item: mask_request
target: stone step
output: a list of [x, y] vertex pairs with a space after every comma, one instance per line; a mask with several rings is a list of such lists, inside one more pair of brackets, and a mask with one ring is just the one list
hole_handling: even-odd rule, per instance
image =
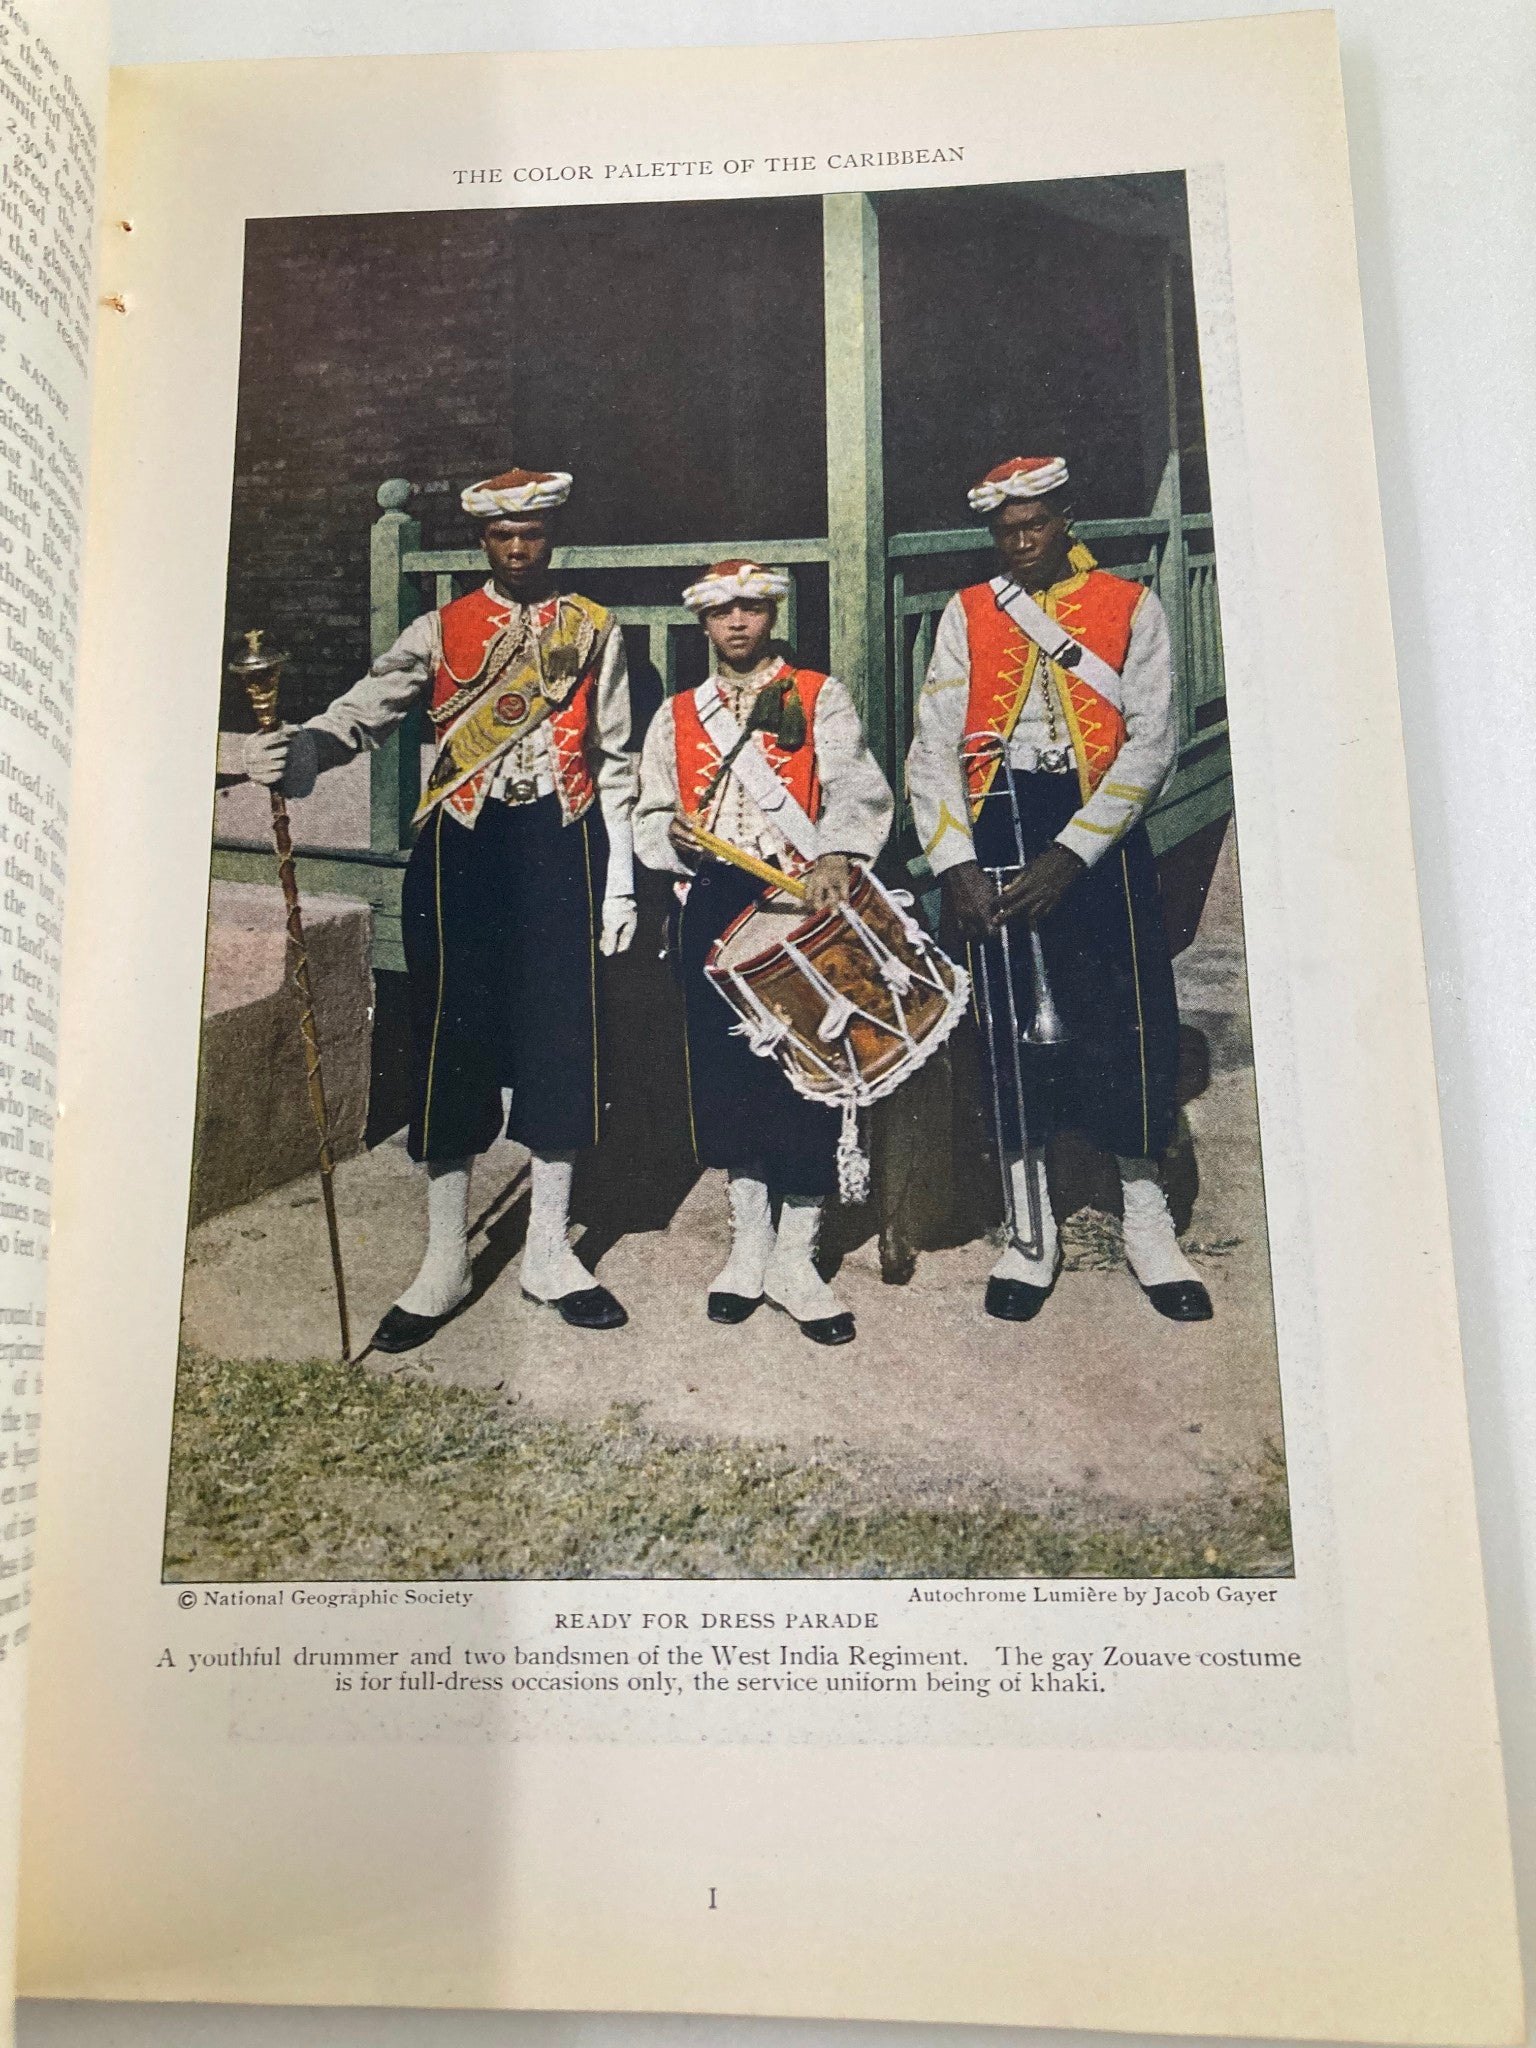
[[[191, 1214], [193, 1224], [316, 1170], [319, 1142], [310, 1109], [298, 1004], [290, 969], [285, 906], [278, 886], [216, 882], [211, 892]], [[304, 924], [334, 1156], [343, 1159], [360, 1150], [367, 1116], [373, 1007], [371, 909], [355, 899], [318, 895], [303, 902]]]

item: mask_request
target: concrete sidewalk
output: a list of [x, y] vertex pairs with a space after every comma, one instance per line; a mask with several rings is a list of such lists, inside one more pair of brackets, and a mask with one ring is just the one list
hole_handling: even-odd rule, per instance
[[[589, 1422], [626, 1402], [663, 1438], [745, 1439], [802, 1455], [833, 1444], [883, 1474], [893, 1497], [1041, 1505], [1062, 1494], [1086, 1495], [1154, 1513], [1193, 1502], [1259, 1463], [1281, 1426], [1235, 872], [1231, 848], [1224, 854], [1199, 938], [1178, 963], [1183, 1018], [1208, 1036], [1211, 1082], [1187, 1110], [1202, 1182], [1187, 1243], [1214, 1296], [1215, 1321], [1175, 1327], [1157, 1316], [1117, 1257], [1118, 1224], [1088, 1211], [1068, 1223], [1068, 1266], [1042, 1316], [1023, 1328], [987, 1319], [980, 1298], [995, 1250], [985, 1241], [922, 1256], [907, 1287], [882, 1285], [873, 1241], [849, 1255], [836, 1284], [860, 1322], [855, 1345], [826, 1352], [766, 1306], [737, 1330], [709, 1324], [702, 1298], [727, 1249], [723, 1175], [703, 1174], [665, 1229], [621, 1238], [598, 1269], [631, 1313], [625, 1330], [582, 1334], [518, 1295], [516, 1262], [526, 1221], [525, 1154], [504, 1143], [478, 1165], [473, 1196], [477, 1297], [431, 1344], [404, 1361], [369, 1358], [364, 1369], [429, 1372], [439, 1381], [521, 1401], [534, 1415]], [[337, 1329], [317, 1186], [297, 1182], [199, 1226], [191, 1235], [183, 1317], [187, 1340], [223, 1358], [334, 1356]], [[398, 1139], [342, 1164], [336, 1178], [354, 1326], [360, 1343], [417, 1268], [425, 1232], [421, 1181]]]

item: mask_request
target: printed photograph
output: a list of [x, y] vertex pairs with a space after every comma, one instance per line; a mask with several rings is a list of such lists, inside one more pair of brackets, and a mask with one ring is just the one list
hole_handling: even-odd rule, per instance
[[163, 1572], [168, 1581], [1289, 1576], [1292, 1558], [1220, 614], [1185, 179], [1161, 175], [765, 199], [249, 221], [222, 670], [201, 1050]]

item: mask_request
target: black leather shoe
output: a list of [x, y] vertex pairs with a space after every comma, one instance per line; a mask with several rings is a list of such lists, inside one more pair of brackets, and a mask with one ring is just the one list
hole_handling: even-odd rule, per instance
[[1204, 1285], [1196, 1280], [1181, 1280], [1142, 1288], [1148, 1299], [1160, 1315], [1177, 1322], [1194, 1322], [1212, 1320], [1214, 1313], [1212, 1302]]
[[992, 1317], [1013, 1322], [1026, 1322], [1038, 1315], [1053, 1291], [1051, 1287], [1043, 1287], [1017, 1280], [993, 1277], [988, 1279], [984, 1300], [984, 1311]]
[[1019, 1280], [994, 1277], [988, 1279], [984, 1300], [985, 1313], [998, 1319], [1016, 1322], [1029, 1321], [1038, 1315], [1053, 1291], [1064, 1265], [1064, 1252], [1059, 1243], [1050, 1283], [1044, 1287]]
[[738, 1325], [748, 1320], [762, 1303], [763, 1296], [747, 1297], [727, 1291], [711, 1291], [707, 1297], [707, 1313], [710, 1320], [721, 1325]]
[[555, 1300], [546, 1302], [523, 1289], [523, 1298], [556, 1310], [567, 1324], [577, 1328], [595, 1330], [621, 1327], [628, 1322], [627, 1313], [615, 1297], [603, 1286], [595, 1284], [589, 1288], [577, 1290]]
[[370, 1340], [370, 1348], [381, 1353], [398, 1354], [420, 1347], [457, 1314], [464, 1304], [460, 1303], [441, 1316], [422, 1316], [406, 1310], [397, 1304], [388, 1310]]
[[855, 1318], [852, 1312], [844, 1311], [829, 1317], [799, 1321], [799, 1328], [812, 1342], [826, 1346], [837, 1346], [854, 1341], [856, 1334]]

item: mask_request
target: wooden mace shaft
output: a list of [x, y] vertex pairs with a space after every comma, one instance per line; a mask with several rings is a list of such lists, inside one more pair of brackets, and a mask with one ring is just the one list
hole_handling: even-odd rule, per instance
[[312, 989], [286, 802], [279, 788], [270, 791], [274, 841], [278, 857], [278, 875], [285, 903], [294, 984], [299, 999], [300, 1029], [305, 1051], [307, 1088], [312, 1116], [319, 1135], [318, 1166], [337, 1297], [343, 1363], [350, 1360], [351, 1350], [349, 1321], [333, 1183], [334, 1166]]
[[[319, 1137], [318, 1163], [340, 1325], [342, 1361], [349, 1362], [351, 1355], [350, 1329], [334, 1190], [334, 1165], [317, 1027], [287, 806], [279, 787], [269, 790], [279, 880], [284, 900], [294, 985], [298, 998], [310, 1109]], [[231, 673], [241, 676], [260, 731], [271, 732], [281, 728], [278, 700], [279, 677], [285, 656], [262, 654], [262, 631], [246, 633], [247, 655], [231, 666]]]

